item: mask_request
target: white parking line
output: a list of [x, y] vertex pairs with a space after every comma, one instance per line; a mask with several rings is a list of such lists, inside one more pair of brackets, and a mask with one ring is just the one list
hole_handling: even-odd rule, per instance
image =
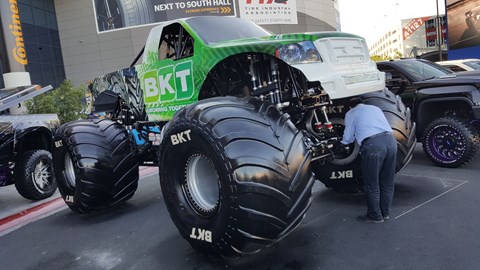
[[440, 180], [456, 181], [461, 182], [469, 182], [467, 181], [455, 179], [443, 178], [430, 176], [418, 175], [409, 174], [399, 173], [401, 174], [397, 174], [400, 175], [414, 177], [431, 178], [431, 179]]
[[[394, 219], [397, 219], [419, 208], [428, 203], [433, 201], [433, 200], [437, 199], [442, 196], [454, 190], [468, 182], [469, 181], [461, 181], [463, 182], [446, 191], [431, 199], [401, 214], [395, 217]], [[453, 180], [451, 179], [444, 179], [436, 178], [434, 179], [447, 180]], [[425, 178], [434, 178], [432, 177], [428, 177], [422, 176]], [[455, 181], [459, 181], [461, 180], [457, 180]]]

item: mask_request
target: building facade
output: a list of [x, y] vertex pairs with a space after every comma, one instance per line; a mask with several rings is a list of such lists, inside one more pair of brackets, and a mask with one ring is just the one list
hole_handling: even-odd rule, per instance
[[[184, 0], [110, 0], [106, 1], [94, 0], [16, 0], [18, 7], [28, 61], [27, 68], [33, 84], [58, 86], [64, 79], [71, 79], [76, 86], [87, 83], [94, 77], [129, 66], [142, 48], [151, 28], [160, 22], [181, 17], [201, 15], [209, 15], [208, 12], [221, 13], [227, 16], [244, 17], [248, 19], [258, 19], [262, 27], [279, 34], [283, 33], [315, 31], [339, 31], [340, 27], [338, 0]], [[2, 58], [2, 73], [7, 68]], [[5, 86], [0, 78], [0, 87]], [[118, 20], [117, 15], [123, 17]], [[289, 18], [288, 22], [283, 18]]]
[[[429, 55], [439, 51], [438, 42], [440, 42], [440, 50], [445, 51], [447, 47], [446, 30], [446, 17], [442, 15], [437, 23], [436, 16], [429, 16], [418, 18], [404, 19], [400, 21], [400, 25], [387, 32], [372, 45], [369, 48], [370, 54], [380, 56], [384, 58], [415, 57], [422, 57], [422, 55]], [[440, 40], [436, 37], [440, 35]]]
[[399, 27], [387, 32], [372, 45], [369, 48], [370, 55], [375, 55], [380, 56], [384, 58], [394, 58], [397, 52], [402, 53], [403, 51], [403, 45], [401, 28]]
[[[15, 36], [18, 42], [23, 41], [21, 48], [26, 51], [26, 71], [30, 73], [30, 79], [33, 84], [57, 86], [66, 78], [62, 55], [61, 45], [57, 21], [56, 10], [54, 0], [10, 0], [8, 8], [1, 10], [3, 18], [11, 20], [3, 26], [3, 33], [9, 33], [11, 27], [11, 31]], [[6, 34], [0, 46], [3, 52], [0, 58], [2, 62], [1, 68], [2, 74], [8, 72], [15, 70], [9, 70], [8, 57], [5, 55], [9, 53], [4, 49]], [[0, 75], [0, 87], [4, 87], [3, 79]]]

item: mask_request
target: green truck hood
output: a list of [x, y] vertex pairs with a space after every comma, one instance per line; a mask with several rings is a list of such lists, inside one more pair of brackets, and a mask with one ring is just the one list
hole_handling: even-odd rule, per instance
[[330, 38], [357, 38], [364, 39], [361, 37], [353, 34], [338, 32], [315, 32], [303, 33], [283, 34], [252, 38], [241, 39], [231, 40], [220, 42], [208, 45], [211, 49], [220, 48], [243, 47], [245, 46], [253, 48], [276, 47], [287, 44], [298, 42], [307, 41], [305, 40], [314, 41], [319, 39]]

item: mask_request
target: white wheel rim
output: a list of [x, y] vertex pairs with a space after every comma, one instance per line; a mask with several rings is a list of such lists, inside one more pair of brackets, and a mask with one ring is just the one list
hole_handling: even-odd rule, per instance
[[76, 178], [75, 173], [73, 162], [68, 152], [67, 154], [66, 152], [64, 160], [65, 170], [65, 172], [64, 170], [66, 180], [69, 185], [73, 188], [77, 187], [76, 186], [76, 181], [75, 183]]
[[219, 178], [214, 166], [210, 159], [203, 155], [197, 154], [190, 157], [186, 165], [186, 190], [189, 200], [197, 210], [203, 213], [208, 213], [214, 211], [218, 205], [220, 191], [219, 186]]

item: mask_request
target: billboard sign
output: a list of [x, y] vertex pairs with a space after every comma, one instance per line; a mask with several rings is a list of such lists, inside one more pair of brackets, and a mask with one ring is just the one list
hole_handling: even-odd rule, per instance
[[259, 25], [264, 24], [298, 24], [296, 0], [239, 0], [239, 9], [240, 17], [243, 18], [248, 19]]
[[480, 0], [465, 0], [461, 1], [455, 0], [447, 0], [448, 35], [449, 49], [453, 50], [471, 47], [480, 46]]
[[444, 15], [439, 15], [441, 29], [441, 40], [437, 41], [437, 17], [433, 16], [414, 18], [405, 19], [401, 21], [403, 36], [402, 53], [404, 57], [414, 57], [438, 50], [438, 42], [439, 42], [442, 50], [446, 50], [446, 20]]
[[235, 9], [235, 0], [138, 0], [134, 1], [120, 0], [92, 0], [94, 5], [94, 10], [97, 23], [97, 32], [102, 32], [128, 28], [167, 21], [182, 18], [197, 16], [236, 16]]
[[425, 17], [421, 18], [416, 18], [412, 19], [407, 23], [404, 25], [402, 30], [403, 32], [403, 40], [405, 40], [408, 38], [417, 30], [423, 25], [428, 18], [429, 17]]
[[[426, 46], [429, 47], [434, 47], [438, 46], [438, 42], [437, 38], [438, 34], [437, 19], [435, 18], [431, 18], [433, 19], [428, 19], [425, 23], [426, 42]], [[440, 22], [441, 35], [440, 44], [442, 45], [446, 44], [446, 20], [445, 16], [441, 16], [440, 18], [439, 16]]]

